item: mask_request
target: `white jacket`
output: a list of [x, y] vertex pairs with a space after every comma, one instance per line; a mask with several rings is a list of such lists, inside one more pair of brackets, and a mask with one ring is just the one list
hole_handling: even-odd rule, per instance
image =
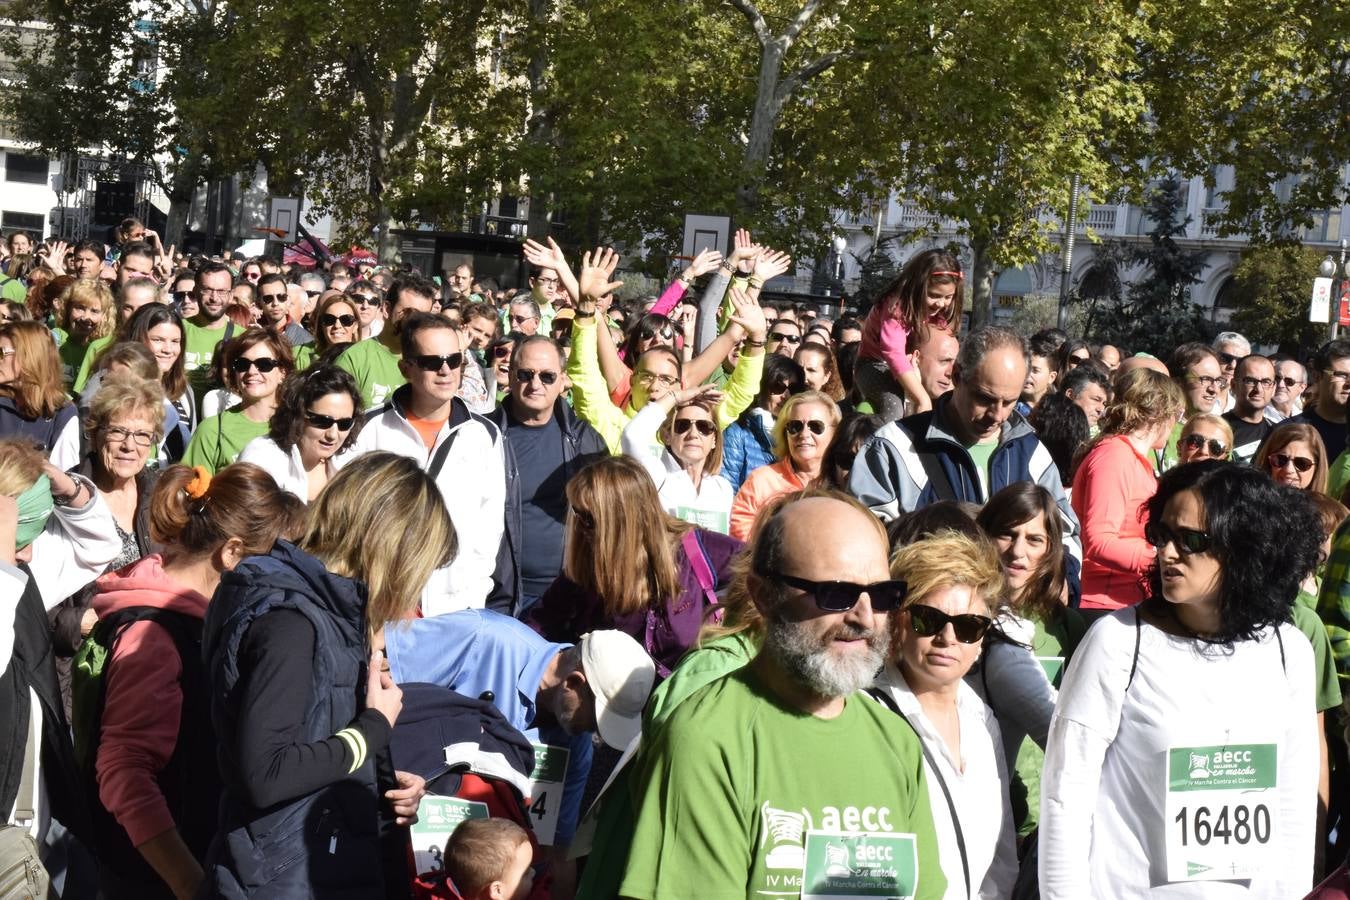
[[385, 450], [417, 460], [426, 471], [447, 439], [454, 442], [436, 479], [456, 532], [458, 552], [450, 566], [435, 571], [422, 594], [422, 612], [426, 617], [469, 608], [483, 608], [493, 585], [493, 575], [504, 528], [505, 472], [501, 433], [492, 421], [471, 412], [459, 397], [453, 403], [450, 417], [429, 452], [417, 431], [406, 419], [404, 408], [411, 391], [406, 385], [396, 390], [390, 401], [369, 411], [362, 431], [351, 450], [333, 460], [340, 468], [368, 451]]
[[[308, 504], [308, 477], [302, 462], [298, 445], [294, 445], [289, 452], [283, 450], [269, 437], [265, 435], [250, 440], [236, 461], [255, 464], [264, 469], [271, 475], [281, 490], [292, 493], [304, 503]], [[326, 464], [330, 478], [336, 471], [335, 457], [329, 459]], [[346, 455], [350, 456], [353, 451], [349, 451]]]
[[681, 464], [659, 441], [658, 432], [668, 412], [658, 403], [649, 403], [631, 419], [622, 432], [620, 443], [623, 453], [641, 463], [655, 483], [662, 507], [669, 514], [704, 528], [728, 534], [730, 514], [735, 492], [727, 479], [720, 474], [705, 474], [698, 489]]

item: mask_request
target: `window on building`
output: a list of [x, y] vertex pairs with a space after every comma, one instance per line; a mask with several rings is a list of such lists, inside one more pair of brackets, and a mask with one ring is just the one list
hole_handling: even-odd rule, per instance
[[0, 230], [6, 235], [14, 231], [25, 231], [35, 238], [40, 239], [43, 233], [45, 223], [43, 214], [34, 214], [9, 211], [1, 211], [0, 216]]
[[44, 156], [5, 152], [5, 181], [10, 182], [37, 184], [46, 184], [48, 177], [48, 160]]

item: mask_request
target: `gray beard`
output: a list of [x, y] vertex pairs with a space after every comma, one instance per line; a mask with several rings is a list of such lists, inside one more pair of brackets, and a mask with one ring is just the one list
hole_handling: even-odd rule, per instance
[[[821, 639], [811, 635], [802, 624], [785, 621], [775, 609], [771, 614], [762, 647], [780, 667], [795, 678], [811, 693], [822, 698], [845, 697], [871, 685], [889, 653], [890, 639], [888, 630], [863, 631], [847, 625], [837, 626]], [[867, 653], [854, 653], [842, 659], [835, 658], [828, 649], [829, 642], [840, 633], [867, 639]]]

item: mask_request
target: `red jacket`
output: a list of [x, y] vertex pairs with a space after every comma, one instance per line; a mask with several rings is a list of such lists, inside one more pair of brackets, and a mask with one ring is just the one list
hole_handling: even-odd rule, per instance
[[1156, 491], [1157, 481], [1151, 461], [1137, 451], [1124, 435], [1104, 438], [1089, 451], [1080, 464], [1074, 478], [1071, 504], [1081, 526], [1083, 555], [1081, 608], [1090, 609], [1114, 609], [1140, 602], [1146, 597], [1148, 575], [1157, 553], [1143, 536], [1147, 519], [1146, 504]]

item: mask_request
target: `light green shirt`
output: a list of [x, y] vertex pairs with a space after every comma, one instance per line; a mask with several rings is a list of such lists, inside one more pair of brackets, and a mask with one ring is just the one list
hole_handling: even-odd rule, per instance
[[983, 494], [986, 499], [990, 496], [989, 485], [990, 485], [989, 466], [993, 454], [998, 447], [998, 438], [996, 437], [986, 442], [979, 442], [966, 448], [974, 464], [980, 479]]
[[265, 435], [268, 431], [268, 422], [253, 422], [236, 408], [203, 420], [194, 433], [182, 460], [183, 464], [190, 466], [201, 465], [213, 473], [236, 461], [246, 445], [255, 438]]
[[82, 392], [92, 374], [95, 363], [99, 355], [113, 342], [113, 334], [91, 341], [84, 350], [82, 360], [78, 367], [78, 372], [74, 379], [73, 390], [77, 393]]
[[376, 338], [369, 338], [356, 342], [338, 358], [337, 365], [351, 374], [358, 383], [365, 409], [372, 409], [385, 403], [396, 389], [407, 381], [399, 370], [400, 356], [390, 351]]

